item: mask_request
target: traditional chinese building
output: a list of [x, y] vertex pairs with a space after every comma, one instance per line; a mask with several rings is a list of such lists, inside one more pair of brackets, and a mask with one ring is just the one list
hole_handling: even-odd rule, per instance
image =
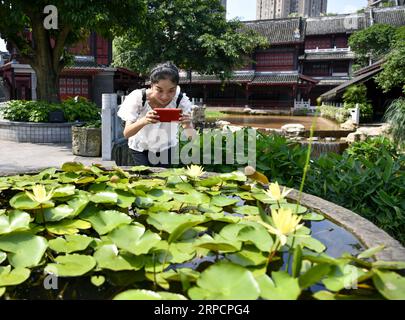
[[348, 45], [348, 40], [351, 34], [377, 23], [382, 23], [398, 26], [405, 25], [405, 6], [388, 8], [376, 8], [363, 13], [307, 18], [293, 18], [247, 21], [245, 25], [266, 37], [271, 45], [267, 50], [257, 50], [251, 58], [255, 62], [247, 65], [241, 70], [236, 70], [231, 78], [222, 84], [218, 77], [205, 75], [194, 74], [190, 77], [184, 74], [181, 78], [182, 88], [192, 97], [203, 100], [205, 104], [213, 106], [247, 106], [255, 108], [293, 108], [295, 100], [311, 100], [313, 106], [317, 97], [351, 80], [354, 76], [352, 69], [355, 58], [354, 53]]
[[[112, 93], [121, 91], [125, 93], [141, 86], [144, 81], [137, 74], [124, 68], [114, 68], [110, 66], [112, 61], [112, 41], [105, 39], [93, 32], [86, 40], [69, 49], [70, 53], [74, 55], [74, 60], [73, 64], [64, 68], [60, 74], [59, 83], [59, 95], [61, 100], [67, 99], [68, 97], [81, 96], [93, 101], [101, 106], [101, 97], [102, 93]], [[11, 52], [11, 59], [0, 67], [0, 75], [3, 79], [3, 85], [8, 99], [36, 100], [36, 79], [35, 72], [18, 54], [15, 49], [10, 46], [7, 49]]]

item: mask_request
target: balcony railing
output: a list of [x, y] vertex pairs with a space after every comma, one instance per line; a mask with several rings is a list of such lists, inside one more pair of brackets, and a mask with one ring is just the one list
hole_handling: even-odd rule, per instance
[[337, 48], [336, 46], [333, 48], [319, 49], [318, 47], [315, 49], [305, 49], [305, 53], [321, 53], [338, 52], [347, 52], [347, 53], [351, 52], [351, 48], [350, 47], [346, 48]]

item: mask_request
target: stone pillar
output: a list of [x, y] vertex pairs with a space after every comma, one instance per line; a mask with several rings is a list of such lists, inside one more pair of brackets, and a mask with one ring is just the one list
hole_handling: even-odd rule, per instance
[[113, 119], [112, 118], [112, 110], [116, 110], [117, 98], [117, 94], [102, 94], [102, 160], [111, 160], [112, 148], [113, 139], [112, 130]]

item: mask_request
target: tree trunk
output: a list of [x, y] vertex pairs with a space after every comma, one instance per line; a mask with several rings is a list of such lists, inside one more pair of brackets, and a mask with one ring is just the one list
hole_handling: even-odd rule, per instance
[[37, 67], [33, 67], [36, 73], [37, 79], [37, 99], [46, 101], [51, 103], [55, 103], [59, 102], [58, 90], [59, 86], [59, 74], [56, 73], [51, 66], [42, 66]]

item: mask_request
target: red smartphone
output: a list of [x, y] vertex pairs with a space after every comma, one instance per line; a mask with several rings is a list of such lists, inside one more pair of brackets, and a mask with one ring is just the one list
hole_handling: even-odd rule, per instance
[[154, 111], [156, 111], [159, 116], [159, 121], [162, 122], [166, 122], [179, 121], [181, 112], [181, 109], [177, 108], [155, 108]]

